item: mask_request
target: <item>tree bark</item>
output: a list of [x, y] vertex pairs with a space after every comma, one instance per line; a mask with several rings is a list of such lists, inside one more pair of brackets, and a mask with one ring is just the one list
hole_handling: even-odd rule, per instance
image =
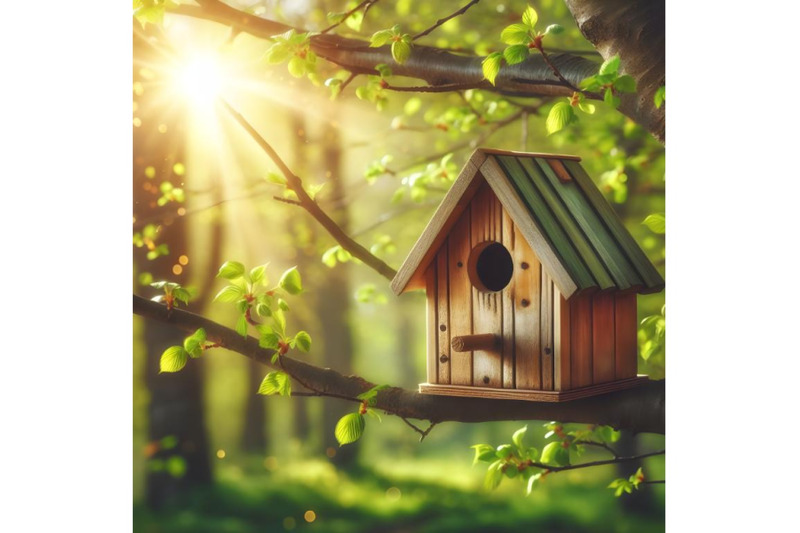
[[[567, 4], [587, 39], [596, 46], [604, 58], [620, 53], [622, 70], [637, 79], [637, 94], [623, 95], [619, 111], [641, 125], [661, 142], [665, 142], [665, 108], [655, 109], [653, 94], [664, 82], [664, 2], [613, 0], [609, 2], [597, 0], [569, 0]], [[484, 79], [481, 64], [485, 57], [458, 55], [445, 50], [415, 44], [411, 55], [404, 64], [398, 64], [393, 60], [389, 46], [370, 48], [367, 41], [346, 38], [333, 34], [318, 34], [311, 37], [311, 49], [321, 57], [351, 72], [361, 74], [375, 74], [377, 64], [391, 65], [393, 74], [426, 81], [430, 86], [467, 88], [472, 87], [517, 96], [569, 96], [574, 91], [557, 78], [539, 54], [533, 55], [520, 64], [502, 66], [493, 86]], [[180, 5], [171, 12], [214, 21], [261, 38], [268, 38], [292, 29], [302, 32], [306, 30], [241, 12], [216, 0], [202, 0], [200, 6]], [[582, 79], [597, 73], [599, 65], [578, 55], [552, 53], [548, 56], [566, 80], [576, 87]]]
[[[552, 420], [609, 425], [618, 429], [629, 429], [635, 433], [644, 432], [665, 434], [665, 381], [652, 381], [640, 387], [579, 400], [557, 403], [465, 398], [425, 395], [395, 387], [383, 390], [378, 394], [376, 408], [402, 417], [426, 420], [436, 423], [454, 421], [467, 423], [507, 420]], [[209, 340], [268, 366], [284, 370], [304, 386], [320, 394], [352, 400], [376, 385], [358, 376], [346, 376], [329, 368], [321, 368], [283, 355], [276, 366], [269, 362], [275, 351], [258, 347], [258, 339], [252, 337], [244, 338], [231, 329], [189, 312], [176, 309], [169, 312], [164, 305], [133, 295], [133, 312], [156, 320], [174, 324], [190, 334], [200, 327], [205, 328]], [[378, 352], [374, 357], [382, 357]]]

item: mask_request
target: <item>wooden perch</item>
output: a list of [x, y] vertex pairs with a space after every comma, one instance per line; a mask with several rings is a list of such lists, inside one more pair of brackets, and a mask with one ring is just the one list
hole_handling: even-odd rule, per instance
[[497, 349], [500, 345], [500, 339], [497, 335], [491, 334], [476, 334], [474, 335], [457, 336], [452, 339], [451, 346], [454, 351], [461, 352], [467, 352], [479, 350], [486, 351], [492, 351]]

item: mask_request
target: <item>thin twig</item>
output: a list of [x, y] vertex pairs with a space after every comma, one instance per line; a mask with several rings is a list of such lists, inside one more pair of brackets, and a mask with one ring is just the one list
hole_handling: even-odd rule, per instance
[[344, 81], [340, 87], [339, 94], [340, 95], [341, 95], [346, 87], [354, 80], [357, 75], [357, 73], [353, 72], [351, 72], [348, 78]]
[[586, 93], [574, 85], [564, 77], [560, 71], [550, 59], [549, 56], [540, 44], [537, 48], [541, 54], [544, 61], [550, 68], [559, 80], [566, 86], [575, 92]]
[[420, 434], [420, 441], [421, 443], [424, 439], [430, 432], [437, 423], [438, 422], [431, 422], [429, 426], [426, 430], [423, 430], [408, 420], [407, 418], [400, 416], [401, 419], [410, 427], [415, 431]]
[[319, 33], [324, 34], [334, 29], [346, 21], [350, 16], [363, 7], [367, 4], [373, 4], [379, 0], [364, 0], [353, 8], [344, 14], [341, 20], [334, 24], [326, 28]]
[[449, 92], [483, 88], [491, 88], [491, 86], [487, 80], [483, 80], [476, 83], [452, 84], [434, 85], [412, 86], [396, 86], [386, 83], [383, 84], [383, 88], [397, 92], [410, 92], [433, 93]]
[[612, 459], [591, 462], [579, 464], [562, 466], [554, 466], [536, 462], [530, 461], [526, 463], [529, 466], [540, 468], [554, 472], [564, 471], [597, 466], [613, 464], [638, 460], [653, 456], [661, 455], [665, 455], [665, 450], [660, 450], [658, 451], [650, 452], [634, 456], [622, 457], [616, 457]]
[[412, 40], [416, 40], [424, 36], [429, 34], [437, 28], [445, 23], [451, 19], [464, 13], [471, 7], [479, 2], [479, 0], [471, 0], [470, 2], [460, 9], [446, 17], [438, 20], [435, 24], [422, 32], [417, 34], [413, 36]]
[[255, 129], [245, 118], [228, 103], [224, 99], [220, 99], [221, 103], [231, 116], [239, 123], [267, 154], [281, 171], [287, 181], [286, 187], [295, 192], [302, 207], [327, 230], [334, 240], [355, 257], [387, 279], [392, 280], [396, 274], [395, 270], [354, 240], [332, 219], [321, 208], [310, 196], [304, 188], [301, 179], [293, 173], [273, 148]]
[[601, 443], [590, 441], [576, 441], [575, 444], [583, 445], [587, 445], [599, 447], [603, 448], [613, 455], [614, 458], [617, 458], [618, 456], [617, 452], [605, 443]]
[[641, 481], [640, 484], [665, 484], [665, 480], [643, 480], [645, 481]]
[[302, 203], [298, 201], [290, 199], [277, 196], [273, 196], [273, 199], [280, 202], [289, 204], [291, 205], [302, 206]]

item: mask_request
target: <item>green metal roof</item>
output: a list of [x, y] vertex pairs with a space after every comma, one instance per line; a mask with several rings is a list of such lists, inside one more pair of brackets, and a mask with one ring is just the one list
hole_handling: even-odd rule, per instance
[[[664, 280], [627, 230], [618, 216], [576, 160], [551, 156], [544, 157], [524, 154], [504, 155], [489, 153], [487, 159], [495, 159], [542, 234], [579, 291], [592, 288], [625, 290], [632, 288], [638, 292], [658, 292], [664, 288]], [[566, 172], [560, 171], [560, 177], [548, 161], [558, 161]], [[491, 176], [486, 179], [491, 183]]]

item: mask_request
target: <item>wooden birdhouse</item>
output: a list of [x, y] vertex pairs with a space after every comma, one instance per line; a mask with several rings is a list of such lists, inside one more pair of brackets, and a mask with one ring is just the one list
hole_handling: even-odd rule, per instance
[[390, 285], [396, 294], [415, 289], [427, 290], [427, 383], [420, 384], [420, 393], [543, 401], [564, 401], [632, 387], [647, 379], [637, 374], [637, 293], [659, 292], [665, 286], [662, 278], [574, 156], [510, 152], [479, 148], [474, 152]]

